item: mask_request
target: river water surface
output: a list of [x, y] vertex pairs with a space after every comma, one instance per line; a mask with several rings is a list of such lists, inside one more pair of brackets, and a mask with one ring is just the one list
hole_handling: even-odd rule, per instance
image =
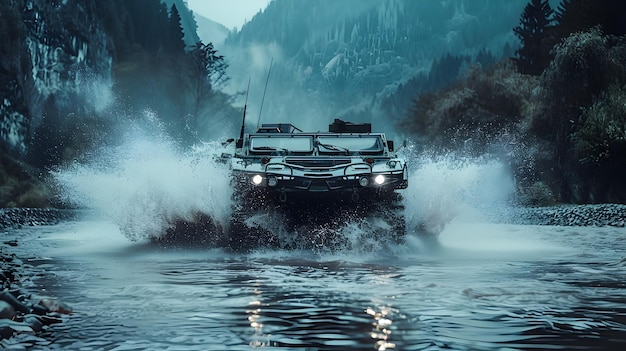
[[32, 281], [32, 288], [45, 295], [63, 299], [75, 312], [37, 338], [18, 336], [9, 342], [17, 349], [48, 350], [249, 350], [254, 348], [296, 350], [404, 350], [623, 349], [626, 344], [626, 229], [607, 227], [564, 227], [494, 224], [455, 218], [439, 236], [439, 245], [425, 245], [411, 236], [405, 244], [372, 251], [260, 251], [243, 254], [229, 253], [219, 249], [164, 247], [146, 241], [130, 242], [115, 225], [103, 220], [87, 218], [73, 222], [11, 231], [7, 235], [19, 238], [19, 248], [40, 258], [31, 262], [46, 272]]
[[[496, 161], [418, 157], [411, 154], [410, 187], [403, 192], [406, 225], [410, 233], [423, 224], [438, 234], [438, 243], [425, 243], [410, 234], [405, 243], [385, 245], [371, 235], [385, 227], [367, 219], [345, 224], [341, 231], [352, 245], [342, 247], [302, 245], [310, 250], [258, 250], [247, 253], [233, 253], [217, 248], [154, 244], [148, 239], [166, 229], [171, 218], [187, 218], [197, 212], [208, 214], [217, 224], [228, 220], [232, 208], [228, 169], [210, 156], [223, 151], [212, 143], [185, 154], [168, 144], [138, 134], [116, 149], [105, 151], [86, 164], [75, 164], [54, 174], [69, 202], [93, 210], [80, 219], [52, 226], [17, 229], [5, 235], [18, 237], [18, 249], [44, 272], [32, 278], [30, 288], [42, 295], [59, 298], [71, 306], [75, 312], [40, 336], [19, 335], [3, 345], [16, 349], [53, 350], [247, 350], [255, 348], [289, 350], [404, 350], [623, 349], [626, 344], [626, 229], [610, 227], [557, 227], [490, 223], [485, 218], [496, 218], [516, 189], [508, 168]], [[281, 229], [279, 224], [261, 220], [272, 229]]]

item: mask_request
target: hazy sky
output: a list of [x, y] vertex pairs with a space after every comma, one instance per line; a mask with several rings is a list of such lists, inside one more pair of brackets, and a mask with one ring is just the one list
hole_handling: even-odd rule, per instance
[[264, 9], [271, 0], [187, 0], [188, 7], [195, 12], [214, 21], [219, 22], [229, 29], [236, 26], [239, 30], [245, 22], [250, 20], [259, 10]]

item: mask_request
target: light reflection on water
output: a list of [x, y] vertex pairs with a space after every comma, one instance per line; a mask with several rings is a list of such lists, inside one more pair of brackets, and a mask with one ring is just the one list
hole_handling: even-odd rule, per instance
[[24, 241], [23, 248], [50, 258], [39, 264], [51, 273], [34, 282], [49, 287], [45, 293], [60, 297], [74, 308], [75, 313], [62, 324], [52, 327], [44, 336], [53, 342], [47, 345], [41, 340], [32, 349], [73, 350], [244, 350], [254, 349], [343, 350], [403, 350], [584, 349], [616, 349], [626, 345], [626, 287], [623, 273], [626, 268], [626, 230], [622, 228], [569, 228], [452, 223], [441, 236], [442, 247], [431, 252], [410, 244], [386, 255], [379, 252], [372, 256], [343, 252], [322, 257], [308, 252], [268, 251], [242, 255], [233, 255], [212, 249], [185, 250], [159, 247], [145, 243], [134, 244], [116, 239], [111, 227], [103, 223], [77, 222], [52, 227], [21, 230], [18, 235], [31, 235], [39, 240]]

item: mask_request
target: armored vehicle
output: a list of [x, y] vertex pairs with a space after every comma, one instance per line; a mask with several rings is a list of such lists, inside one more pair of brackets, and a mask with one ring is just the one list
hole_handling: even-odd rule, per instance
[[289, 123], [264, 124], [254, 133], [243, 134], [237, 141], [234, 156], [230, 158], [235, 196], [234, 222], [241, 224], [254, 214], [273, 212], [282, 215], [282, 225], [291, 230], [298, 226], [307, 225], [309, 229], [319, 226], [340, 225], [354, 218], [378, 218], [385, 221], [390, 236], [396, 239], [404, 234], [404, 222], [400, 195], [397, 191], [408, 187], [407, 163], [394, 153], [394, 143], [383, 133], [372, 133], [370, 123], [356, 124], [335, 119], [327, 132], [305, 132]]

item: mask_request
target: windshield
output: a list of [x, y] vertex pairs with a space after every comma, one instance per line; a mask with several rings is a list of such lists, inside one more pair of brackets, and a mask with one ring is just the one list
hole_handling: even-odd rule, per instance
[[335, 151], [338, 149], [355, 152], [378, 152], [382, 151], [382, 144], [379, 137], [375, 136], [351, 137], [345, 137], [319, 137], [320, 151]]
[[312, 137], [308, 136], [277, 136], [273, 135], [271, 136], [255, 136], [250, 138], [250, 149], [253, 151], [262, 151], [273, 150], [295, 152], [312, 152], [313, 148]]

